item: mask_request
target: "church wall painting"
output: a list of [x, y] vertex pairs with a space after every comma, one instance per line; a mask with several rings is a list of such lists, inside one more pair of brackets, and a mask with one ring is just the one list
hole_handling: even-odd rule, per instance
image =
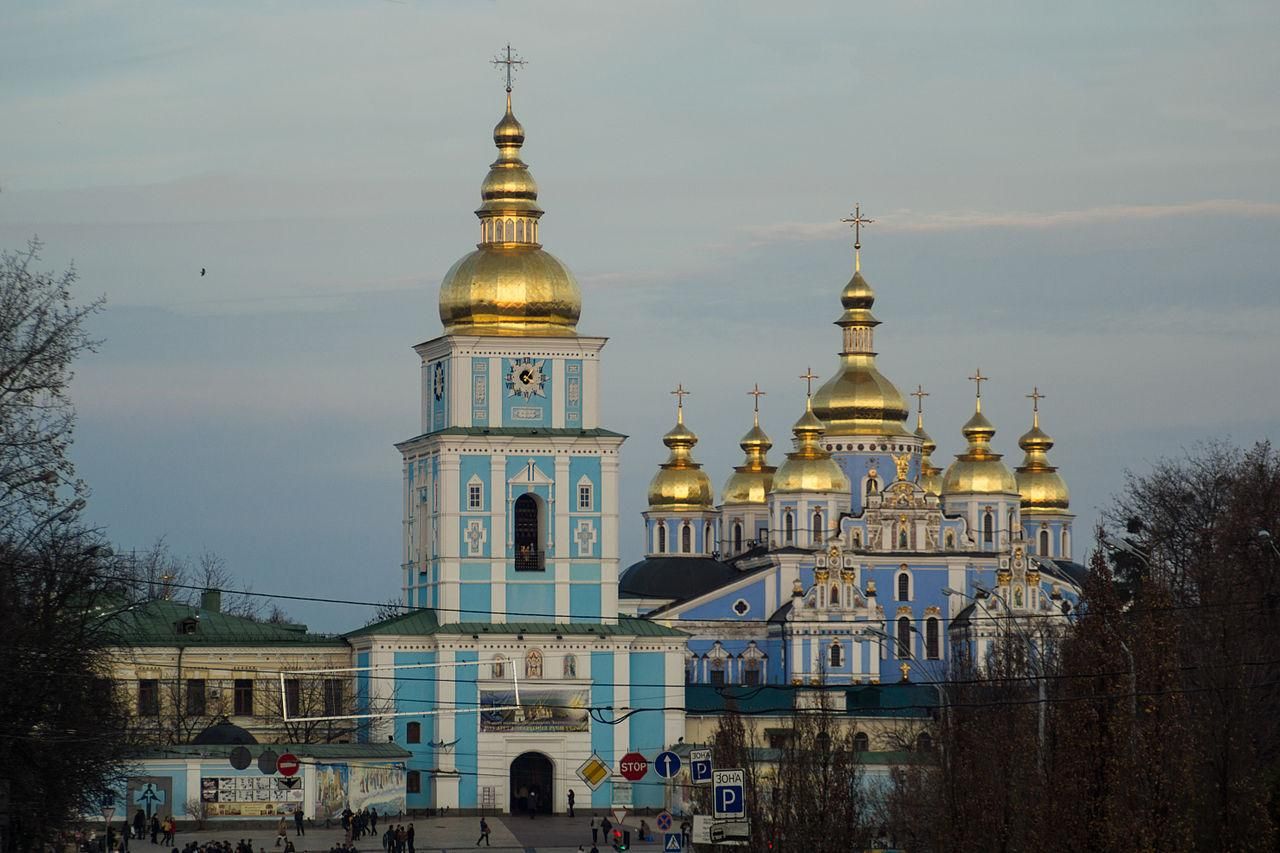
[[315, 819], [330, 818], [339, 818], [347, 803], [348, 769], [345, 764], [319, 764], [315, 764], [314, 808]]
[[381, 766], [353, 765], [348, 768], [349, 778], [347, 790], [350, 807], [354, 812], [367, 808], [376, 809], [380, 814], [401, 813], [406, 809], [405, 799], [406, 795], [405, 772], [403, 768], [387, 765]]
[[589, 690], [537, 689], [521, 688], [520, 693], [520, 710], [511, 708], [515, 703], [514, 691], [508, 690], [483, 690], [480, 694], [481, 711], [480, 730], [484, 732], [585, 732], [589, 730]]

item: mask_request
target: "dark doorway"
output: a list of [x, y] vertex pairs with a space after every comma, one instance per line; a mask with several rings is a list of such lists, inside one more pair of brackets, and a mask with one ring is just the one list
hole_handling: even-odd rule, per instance
[[554, 796], [553, 783], [553, 766], [549, 758], [541, 753], [529, 752], [521, 755], [512, 762], [510, 774], [510, 806], [512, 814], [528, 814], [531, 800], [538, 813], [551, 813]]
[[526, 492], [515, 500], [513, 510], [513, 522], [515, 567], [516, 571], [539, 571], [543, 569], [542, 554], [540, 547], [539, 526], [539, 506], [537, 498]]

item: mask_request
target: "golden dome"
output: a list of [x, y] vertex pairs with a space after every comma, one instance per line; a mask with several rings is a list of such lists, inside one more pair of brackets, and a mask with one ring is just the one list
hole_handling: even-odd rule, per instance
[[744, 464], [735, 467], [734, 472], [724, 485], [722, 505], [764, 504], [772, 484], [775, 467], [767, 464], [767, 453], [772, 446], [771, 440], [760, 427], [757, 412], [752, 427], [739, 443], [746, 456]]
[[1038, 418], [1038, 398], [1037, 406], [1033, 414], [1033, 427], [1019, 439], [1019, 446], [1026, 452], [1021, 466], [1016, 469], [1016, 479], [1023, 511], [1032, 514], [1039, 512], [1060, 512], [1069, 509], [1069, 491], [1063, 478], [1057, 472], [1057, 468], [1049, 465], [1046, 452], [1054, 446], [1052, 438], [1040, 428]]
[[1017, 482], [1013, 474], [1001, 460], [1003, 456], [991, 450], [990, 441], [995, 433], [995, 427], [982, 415], [979, 397], [975, 413], [961, 430], [969, 443], [965, 452], [957, 455], [956, 460], [946, 469], [940, 492], [945, 495], [958, 494], [991, 494], [1018, 493]]
[[855, 273], [842, 292], [841, 302], [845, 310], [836, 323], [843, 331], [843, 347], [837, 372], [814, 393], [812, 403], [814, 412], [827, 426], [828, 432], [834, 435], [907, 435], [903, 426], [909, 414], [900, 391], [876, 368], [872, 331], [880, 322], [870, 313], [875, 299], [874, 292], [860, 272], [860, 259], [855, 255]]
[[793, 427], [795, 450], [787, 454], [787, 459], [774, 475], [771, 492], [776, 494], [789, 493], [810, 493], [849, 492], [850, 486], [849, 480], [839, 465], [821, 445], [820, 440], [826, 429], [815, 413], [811, 399], [807, 402], [806, 411]]
[[690, 449], [697, 444], [697, 436], [684, 425], [682, 404], [677, 409], [677, 424], [663, 437], [663, 442], [671, 451], [670, 456], [650, 482], [648, 496], [649, 510], [707, 510], [713, 508], [714, 496], [710, 478], [692, 458]]
[[499, 152], [482, 185], [482, 205], [475, 211], [481, 222], [481, 240], [476, 251], [461, 258], [446, 274], [440, 287], [439, 312], [446, 334], [547, 336], [574, 336], [581, 309], [581, 290], [567, 266], [540, 247], [538, 222], [544, 211], [537, 204], [537, 185], [519, 154], [525, 132], [512, 113], [509, 93], [506, 114], [495, 128], [493, 138]]

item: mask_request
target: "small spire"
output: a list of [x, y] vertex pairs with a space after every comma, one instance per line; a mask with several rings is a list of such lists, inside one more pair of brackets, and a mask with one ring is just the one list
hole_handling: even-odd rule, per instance
[[976, 385], [976, 407], [975, 411], [981, 412], [981, 382], [990, 380], [990, 377], [982, 375], [979, 367], [973, 376], [969, 377], [969, 380], [974, 381]]
[[922, 415], [923, 409], [923, 397], [930, 396], [929, 392], [924, 391], [922, 385], [918, 384], [917, 389], [909, 394], [916, 397], [918, 402], [918, 414], [917, 429], [923, 429], [923, 419]]
[[855, 273], [860, 271], [860, 228], [864, 225], [875, 223], [874, 219], [863, 217], [860, 212], [860, 204], [855, 203], [855, 211], [853, 215], [841, 220], [844, 223], [851, 224], [855, 231]]
[[807, 410], [812, 410], [812, 405], [811, 401], [812, 395], [812, 381], [820, 377], [813, 373], [811, 367], [806, 367], [806, 373], [797, 377], [806, 381]]
[[677, 424], [683, 424], [683, 397], [691, 393], [684, 389], [681, 382], [674, 391], [669, 392], [673, 395], [677, 396]]
[[1033, 392], [1025, 397], [1033, 400], [1033, 428], [1038, 428], [1038, 403], [1040, 399], [1045, 399], [1046, 395], [1041, 394], [1038, 390], [1038, 386], [1033, 386]]
[[749, 395], [754, 397], [754, 426], [759, 426], [759, 421], [758, 417], [759, 411], [759, 398], [766, 395], [766, 393], [759, 389], [758, 383], [754, 383], [751, 391], [745, 392]]

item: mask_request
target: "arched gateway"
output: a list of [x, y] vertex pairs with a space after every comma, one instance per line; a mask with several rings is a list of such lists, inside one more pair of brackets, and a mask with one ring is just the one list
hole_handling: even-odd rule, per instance
[[512, 813], [529, 813], [531, 803], [538, 813], [551, 813], [554, 799], [554, 771], [552, 761], [545, 755], [538, 752], [528, 752], [519, 756], [512, 762], [510, 770], [510, 809]]

